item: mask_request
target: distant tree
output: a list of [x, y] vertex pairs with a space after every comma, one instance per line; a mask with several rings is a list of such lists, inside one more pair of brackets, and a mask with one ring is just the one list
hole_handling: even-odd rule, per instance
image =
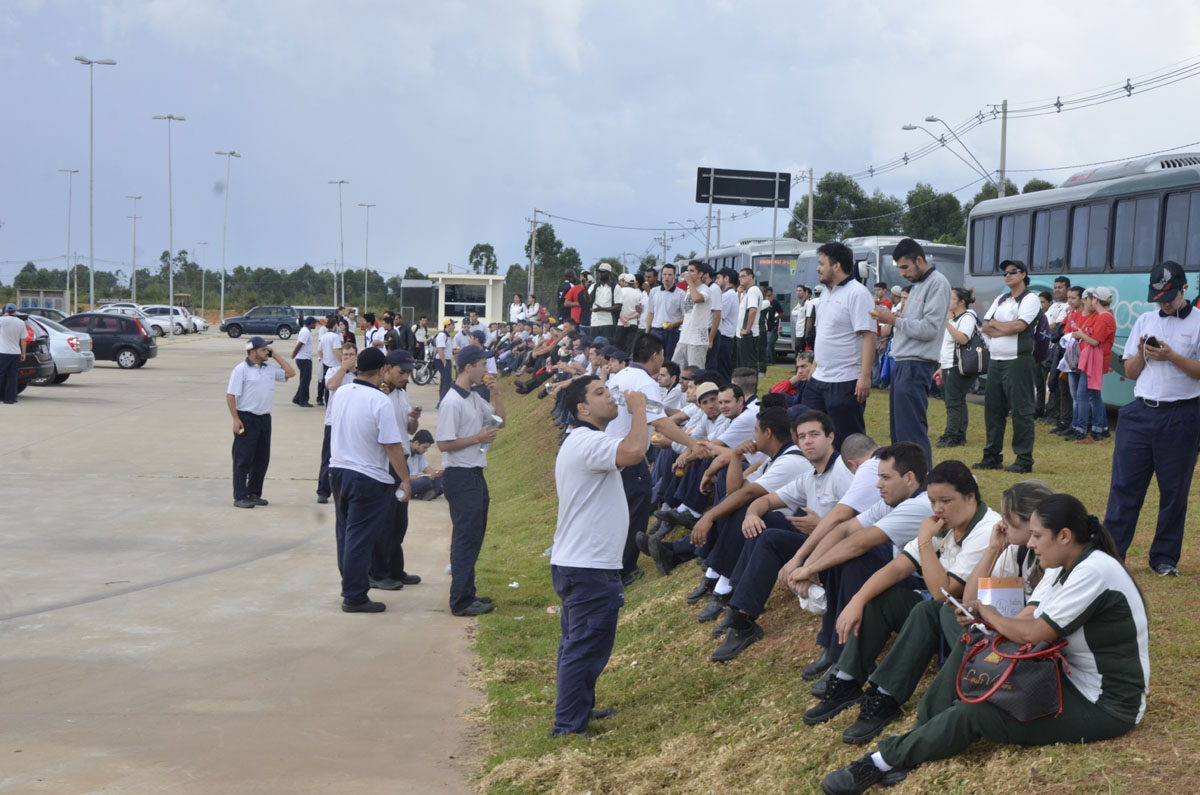
[[[877, 190], [869, 196], [855, 180], [840, 172], [830, 172], [822, 177], [814, 189], [814, 219], [813, 240], [820, 242], [850, 236], [893, 234], [900, 229], [903, 204], [897, 197], [888, 196]], [[785, 236], [807, 241], [808, 196], [804, 195], [794, 208]]]
[[652, 254], [647, 254], [640, 259], [639, 266], [639, 272], [644, 272], [650, 269], [656, 268], [658, 261], [657, 257]]
[[964, 221], [960, 202], [953, 194], [936, 192], [929, 183], [918, 183], [906, 196], [907, 209], [903, 216], [902, 232], [913, 237], [936, 241], [948, 235], [957, 235], [964, 225]]
[[409, 279], [422, 280], [427, 278], [427, 275], [417, 268], [413, 266], [408, 266], [402, 278], [405, 279]]
[[[972, 208], [977, 204], [982, 201], [998, 198], [998, 190], [991, 182], [987, 182], [963, 209], [964, 219], [968, 216]], [[1006, 196], [1011, 196], [1018, 195], [1020, 191], [1015, 183], [1007, 179], [1005, 180], [1006, 192]]]
[[1027, 182], [1022, 190], [1022, 193], [1029, 193], [1052, 189], [1056, 187], [1054, 184], [1046, 180], [1038, 178], [1032, 178]]
[[495, 275], [498, 271], [498, 266], [494, 248], [491, 244], [485, 243], [475, 244], [469, 255], [469, 262], [474, 273], [479, 274]]
[[[525, 295], [527, 288], [527, 269], [523, 266], [515, 263], [510, 265], [506, 273], [503, 291], [505, 307], [512, 302], [513, 295], [519, 293]], [[507, 308], [504, 316], [507, 320]]]

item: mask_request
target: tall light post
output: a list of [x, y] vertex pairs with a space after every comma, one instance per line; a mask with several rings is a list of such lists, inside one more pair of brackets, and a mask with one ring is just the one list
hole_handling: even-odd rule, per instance
[[116, 65], [116, 61], [112, 59], [90, 59], [83, 56], [75, 56], [75, 60], [89, 67], [89, 310], [95, 307], [94, 285], [94, 128], [94, 65]]
[[133, 242], [131, 280], [131, 302], [136, 303], [137, 296], [136, 289], [136, 233], [137, 221], [140, 217], [136, 213], [136, 203], [143, 197], [140, 195], [125, 195], [125, 198], [133, 200], [133, 211], [131, 216], [127, 217], [133, 221]]
[[223, 223], [221, 289], [220, 295], [219, 324], [224, 318], [224, 306], [225, 284], [227, 227], [231, 171], [231, 160], [235, 157], [240, 159], [241, 155], [234, 150], [214, 152], [219, 156], [225, 156], [227, 160], [227, 176], [225, 186], [224, 219]]
[[341, 269], [341, 300], [338, 300], [337, 294], [338, 290], [338, 269], [335, 267], [335, 299], [334, 303], [337, 305], [344, 305], [345, 301], [345, 296], [344, 273], [345, 269], [344, 250], [344, 233], [342, 209], [342, 185], [349, 184], [347, 180], [341, 179], [337, 180], [332, 180], [327, 184], [338, 185], [339, 209], [339, 225]]
[[946, 140], [944, 135], [939, 137], [935, 135], [923, 126], [911, 124], [904, 124], [901, 129], [905, 131], [919, 130], [925, 132], [926, 134], [965, 164], [970, 169], [991, 182], [991, 179], [987, 172], [981, 170], [953, 149], [947, 145]]
[[207, 246], [208, 242], [197, 242], [194, 247], [197, 249], [195, 262], [197, 263], [201, 271], [202, 282], [201, 285], [201, 316], [203, 319], [204, 305], [205, 271], [205, 270], [199, 250], [201, 246]]
[[366, 228], [364, 254], [364, 289], [363, 312], [367, 312], [367, 308], [369, 261], [369, 215], [370, 209], [376, 205], [373, 203], [358, 203], [358, 206], [365, 208], [366, 212]]
[[946, 128], [962, 148], [968, 154], [978, 167], [980, 171], [984, 174], [993, 185], [997, 183], [990, 177], [990, 173], [966, 146], [949, 125], [942, 119], [934, 115], [930, 115], [925, 118], [926, 123], [940, 123]]
[[169, 227], [168, 272], [168, 296], [167, 305], [171, 307], [170, 339], [173, 339], [175, 323], [174, 319], [173, 260], [174, 249], [173, 244], [173, 193], [171, 127], [173, 121], [186, 121], [186, 117], [171, 114], [151, 116], [153, 120], [163, 120], [167, 121], [168, 139], [168, 193]]
[[78, 169], [65, 169], [61, 168], [57, 171], [68, 174], [68, 202], [67, 225], [67, 242], [65, 262], [67, 267], [66, 282], [66, 288], [68, 296], [72, 296], [71, 281], [71, 219], [73, 202], [72, 195], [72, 191], [73, 175], [79, 171]]

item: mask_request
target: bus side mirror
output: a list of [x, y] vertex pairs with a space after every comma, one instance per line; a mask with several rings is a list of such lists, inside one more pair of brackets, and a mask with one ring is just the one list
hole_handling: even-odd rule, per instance
[[871, 269], [867, 260], [859, 260], [856, 264], [858, 281], [866, 283], [870, 279], [871, 273]]

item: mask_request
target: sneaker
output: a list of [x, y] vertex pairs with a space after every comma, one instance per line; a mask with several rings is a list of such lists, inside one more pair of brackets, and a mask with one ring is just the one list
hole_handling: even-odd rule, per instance
[[473, 617], [494, 611], [494, 604], [477, 599], [466, 607], [460, 610], [452, 610], [452, 615], [460, 617]]
[[649, 553], [652, 558], [659, 573], [664, 576], [668, 575], [680, 562], [670, 544], [663, 541], [658, 536], [648, 538]]
[[823, 677], [837, 660], [833, 655], [830, 649], [824, 647], [818, 659], [807, 665], [802, 670], [802, 678], [807, 681], [811, 681]]
[[341, 608], [343, 612], [352, 613], [362, 612], [365, 613], [375, 613], [384, 612], [387, 606], [383, 603], [369, 600], [365, 602], [356, 604], [350, 604], [343, 602]]
[[1161, 577], [1165, 577], [1169, 576], [1174, 577], [1179, 577], [1180, 574], [1176, 566], [1167, 562], [1162, 562], [1152, 566], [1152, 570]]
[[945, 448], [963, 446], [966, 444], [965, 440], [959, 439], [943, 439], [945, 440], [940, 440], [936, 443], [936, 447], [941, 448]]
[[329, 501], [329, 496], [323, 495], [318, 495], [317, 500], [317, 504], [327, 504]]
[[999, 470], [1003, 468], [1003, 465], [1001, 461], [984, 459], [984, 460], [972, 465], [972, 469], [983, 470]]
[[843, 732], [842, 740], [848, 744], [862, 744], [878, 736], [886, 725], [898, 719], [901, 715], [901, 707], [893, 696], [883, 693], [871, 685], [862, 698], [859, 718]]
[[251, 501], [256, 505], [261, 506], [265, 506], [269, 504], [269, 502], [258, 495], [251, 495], [247, 498]]
[[244, 498], [233, 501], [233, 506], [240, 508], [252, 508], [256, 507], [256, 503], [252, 500], [248, 498]]
[[1078, 441], [1086, 437], [1086, 433], [1072, 427], [1061, 434], [1063, 439], [1066, 441]]
[[831, 674], [825, 695], [819, 704], [806, 712], [803, 717], [804, 724], [815, 725], [826, 722], [847, 708], [859, 703], [863, 695], [861, 686], [858, 682], [851, 680], [843, 680]]
[[1032, 466], [1018, 462], [1014, 462], [1014, 463], [1003, 468], [1005, 472], [1020, 474], [1032, 473]]
[[708, 602], [700, 612], [697, 619], [701, 623], [705, 623], [716, 620], [728, 605], [731, 593], [720, 595], [713, 593]]
[[749, 628], [741, 629], [730, 627], [727, 631], [724, 642], [711, 655], [712, 662], [724, 662], [732, 660], [749, 646], [761, 639], [764, 635], [763, 629], [756, 622], [752, 622]]
[[718, 580], [715, 578], [702, 577], [700, 584], [692, 591], [687, 594], [686, 599], [687, 603], [692, 605], [696, 604], [712, 592]]
[[403, 588], [403, 583], [394, 579], [385, 577], [380, 579], [369, 578], [369, 587], [373, 589], [388, 590], [395, 591]]
[[886, 787], [894, 786], [904, 780], [908, 773], [908, 769], [896, 768], [886, 772], [877, 769], [869, 754], [826, 776], [821, 783], [821, 790], [828, 795], [858, 795], [876, 784], [880, 784]]

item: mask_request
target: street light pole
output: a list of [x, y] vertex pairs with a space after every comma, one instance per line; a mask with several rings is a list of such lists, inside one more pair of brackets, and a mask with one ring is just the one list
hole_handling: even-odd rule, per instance
[[345, 305], [345, 289], [344, 276], [345, 270], [344, 247], [344, 231], [342, 205], [342, 185], [349, 184], [347, 180], [340, 179], [328, 181], [328, 184], [333, 184], [338, 186], [339, 207], [339, 230], [341, 263], [340, 267], [341, 279], [341, 300], [337, 300], [338, 269], [335, 269], [335, 304], [341, 305]]
[[131, 282], [131, 302], [136, 303], [137, 296], [136, 291], [136, 229], [137, 221], [140, 217], [136, 213], [136, 203], [143, 197], [140, 195], [127, 195], [124, 197], [133, 200], [133, 214], [127, 217], [133, 221], [133, 244], [132, 259]]
[[172, 340], [174, 336], [175, 319], [173, 283], [173, 273], [174, 269], [173, 260], [174, 251], [173, 244], [173, 194], [172, 161], [171, 126], [173, 121], [186, 121], [186, 117], [169, 114], [152, 116], [153, 120], [167, 120], [168, 138], [168, 188], [169, 222], [168, 277], [168, 298], [167, 305], [171, 308], [170, 315], [171, 321], [169, 325], [170, 337]]
[[64, 169], [60, 168], [58, 171], [68, 174], [68, 203], [67, 226], [67, 243], [65, 260], [67, 265], [66, 288], [68, 296], [72, 296], [70, 267], [71, 269], [71, 220], [73, 200], [72, 199], [72, 192], [73, 174], [78, 173], [78, 169]]
[[997, 183], [990, 177], [990, 173], [979, 161], [974, 155], [965, 145], [950, 126], [942, 119], [933, 115], [928, 115], [925, 120], [928, 124], [934, 122], [941, 123], [946, 128], [963, 149], [968, 154], [978, 167], [980, 172], [994, 185]]
[[220, 304], [218, 324], [224, 319], [225, 278], [226, 264], [226, 249], [227, 227], [231, 170], [231, 159], [235, 157], [240, 158], [240, 154], [232, 150], [215, 152], [216, 155], [227, 157], [227, 176], [225, 186], [225, 194], [223, 228], [222, 247], [222, 262], [221, 283]]
[[935, 135], [923, 126], [911, 124], [905, 124], [901, 129], [905, 131], [921, 130], [938, 143], [962, 162], [974, 172], [990, 181], [990, 176], [947, 145], [944, 135], [939, 137]]
[[358, 203], [358, 206], [366, 208], [366, 230], [364, 254], [364, 289], [363, 312], [367, 311], [369, 260], [369, 215], [370, 209], [376, 205], [373, 203]]
[[116, 65], [116, 61], [112, 59], [89, 59], [83, 56], [75, 56], [75, 60], [89, 67], [89, 286], [89, 309], [94, 309], [95, 305], [94, 286], [94, 134], [94, 65]]
[[195, 246], [197, 250], [197, 256], [194, 261], [197, 263], [201, 271], [202, 282], [201, 283], [201, 318], [204, 318], [204, 300], [205, 278], [205, 268], [201, 260], [199, 249], [202, 246], [207, 246], [208, 242], [197, 242]]

